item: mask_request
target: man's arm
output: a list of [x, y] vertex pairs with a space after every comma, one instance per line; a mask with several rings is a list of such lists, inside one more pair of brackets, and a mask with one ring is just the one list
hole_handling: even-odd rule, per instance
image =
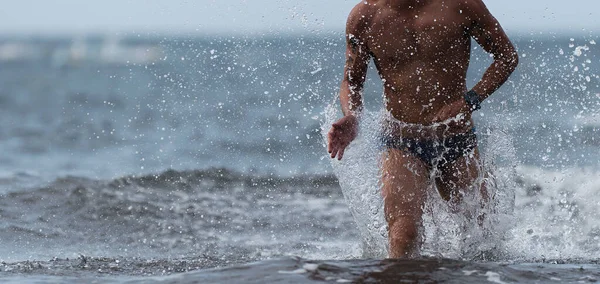
[[364, 32], [366, 29], [366, 17], [365, 10], [368, 5], [361, 2], [353, 9], [348, 18], [346, 29], [346, 62], [344, 68], [344, 76], [341, 84], [339, 96], [344, 117], [333, 124], [328, 136], [328, 151], [333, 159], [336, 157], [341, 160], [346, 148], [356, 137], [358, 130], [358, 116], [362, 110], [362, 92], [367, 72], [370, 55], [366, 42], [364, 40]]
[[362, 107], [362, 92], [366, 76], [370, 57], [368, 48], [364, 40], [365, 22], [364, 15], [362, 15], [361, 6], [366, 4], [361, 3], [353, 9], [348, 19], [346, 27], [346, 62], [344, 68], [344, 76], [341, 85], [339, 94], [344, 116], [351, 115], [361, 111]]
[[494, 18], [485, 5], [482, 0], [471, 0], [466, 3], [468, 3], [468, 16], [471, 21], [470, 30], [470, 35], [483, 47], [485, 51], [493, 55], [494, 61], [487, 70], [482, 78], [472, 89], [480, 96], [481, 102], [488, 97], [505, 83], [516, 68], [518, 64], [519, 57], [513, 45], [497, 20]]

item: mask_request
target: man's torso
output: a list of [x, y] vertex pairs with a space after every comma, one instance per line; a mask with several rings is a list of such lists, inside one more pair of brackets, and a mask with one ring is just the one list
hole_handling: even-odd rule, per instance
[[403, 122], [427, 125], [432, 124], [435, 116], [440, 109], [449, 103], [462, 99], [466, 89], [466, 74], [469, 63], [471, 43], [468, 31], [470, 23], [462, 13], [459, 1], [430, 0], [415, 7], [391, 7], [384, 5], [384, 1], [368, 1], [368, 4], [361, 3], [365, 19], [365, 29], [359, 40], [365, 42], [370, 51], [384, 84], [386, 107], [395, 118]]

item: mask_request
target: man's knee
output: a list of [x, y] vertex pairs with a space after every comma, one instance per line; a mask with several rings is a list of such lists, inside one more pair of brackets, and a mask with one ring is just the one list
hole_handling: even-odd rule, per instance
[[396, 240], [407, 241], [409, 242], [415, 240], [418, 236], [420, 221], [419, 223], [420, 218], [413, 216], [392, 216], [392, 218], [388, 218], [388, 223], [389, 237], [392, 241]]

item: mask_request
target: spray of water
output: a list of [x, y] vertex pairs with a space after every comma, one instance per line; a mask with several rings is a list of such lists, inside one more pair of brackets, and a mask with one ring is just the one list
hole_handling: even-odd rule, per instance
[[[502, 160], [515, 161], [511, 138], [500, 129], [489, 129], [483, 135], [481, 160], [472, 160], [481, 168], [480, 175], [474, 187], [478, 188], [483, 185], [488, 189], [485, 197], [477, 189], [466, 189], [459, 207], [443, 200], [432, 182], [427, 189], [427, 198], [423, 217], [421, 255], [430, 256], [468, 259], [498, 257], [506, 254], [506, 249], [500, 245], [507, 237], [504, 233], [510, 229], [514, 200], [514, 166], [506, 163], [501, 167], [497, 166], [497, 162]], [[380, 146], [381, 122], [388, 113], [367, 111], [362, 116], [359, 135], [348, 149], [342, 161], [332, 160], [332, 166], [338, 178], [346, 200], [355, 220], [363, 241], [363, 257], [387, 257], [387, 224], [383, 215], [383, 201], [381, 193], [379, 160], [384, 149]], [[325, 120], [322, 129], [323, 137], [327, 137], [329, 127], [339, 115], [334, 104], [326, 107]], [[437, 173], [432, 170], [432, 179]]]
[[[379, 172], [378, 161], [380, 154], [380, 150], [377, 144], [379, 125], [378, 113], [366, 112], [361, 121], [359, 135], [345, 154], [344, 159], [340, 161], [332, 160], [333, 169], [338, 178], [350, 210], [355, 220], [363, 242], [363, 257], [380, 258], [387, 256], [387, 225], [383, 213], [383, 201], [379, 187]], [[323, 137], [327, 137], [327, 133], [331, 124], [338, 115], [338, 110], [331, 104], [325, 111], [325, 120], [322, 126]]]

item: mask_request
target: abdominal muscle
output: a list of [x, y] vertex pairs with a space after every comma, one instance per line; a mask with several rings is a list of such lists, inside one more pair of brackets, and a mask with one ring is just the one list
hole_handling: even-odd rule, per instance
[[449, 136], [467, 132], [473, 127], [473, 122], [471, 118], [463, 119], [460, 115], [457, 117], [436, 117], [443, 107], [453, 102], [460, 100], [465, 100], [463, 96], [466, 91], [465, 84], [453, 84], [454, 89], [439, 87], [441, 84], [436, 83], [427, 85], [421, 84], [417, 85], [411, 84], [394, 84], [397, 86], [404, 86], [404, 88], [391, 88], [387, 83], [384, 89], [386, 113], [383, 120], [384, 129], [394, 136], [409, 138], [436, 139], [442, 139]]

